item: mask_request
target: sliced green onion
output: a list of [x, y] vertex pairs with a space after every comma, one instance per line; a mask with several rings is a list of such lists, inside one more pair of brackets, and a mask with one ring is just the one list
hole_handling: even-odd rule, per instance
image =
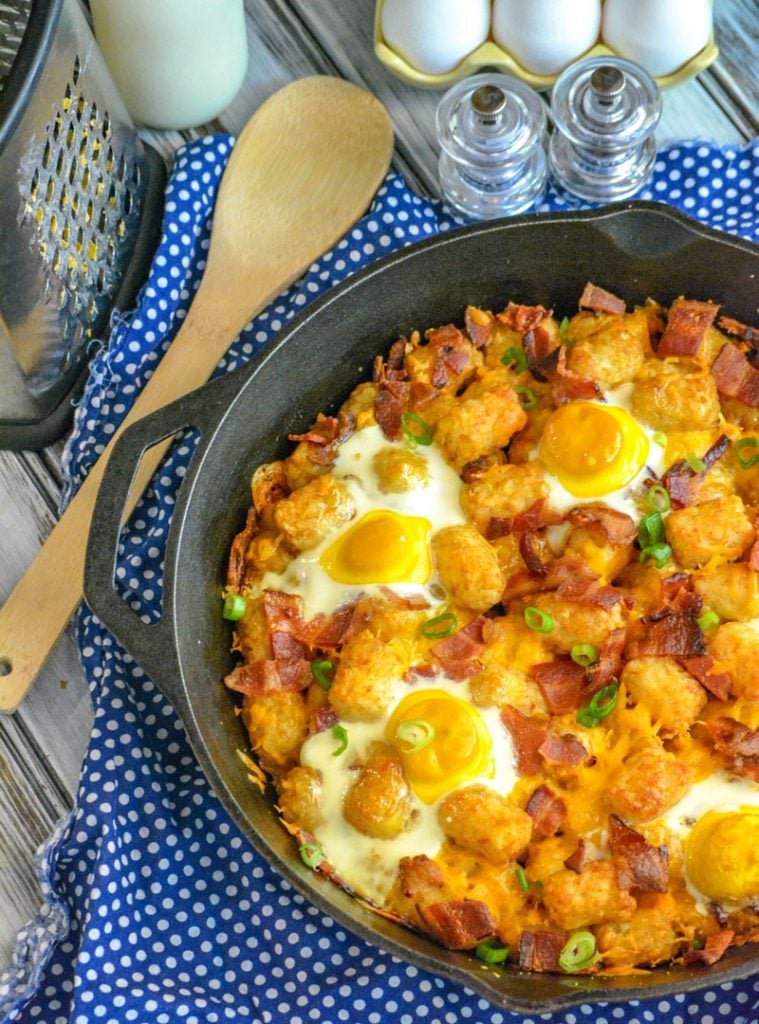
[[592, 698], [589, 703], [579, 710], [576, 717], [578, 723], [588, 728], [592, 728], [597, 725], [613, 711], [617, 704], [619, 688], [616, 681], [599, 690]]
[[[432, 444], [433, 438], [433, 431], [429, 424], [418, 414], [414, 412], [404, 412], [401, 416], [401, 425], [405, 436], [408, 443], [413, 447], [417, 445], [428, 446]], [[410, 424], [414, 424], [418, 431], [411, 428]]]
[[505, 962], [508, 958], [510, 951], [510, 947], [503, 944], [497, 939], [492, 939], [480, 943], [475, 950], [475, 956], [479, 959], [490, 964], [499, 964]]
[[652, 434], [652, 437], [655, 443], [662, 447], [666, 447], [668, 442], [667, 435], [663, 432], [657, 431]]
[[335, 724], [332, 728], [332, 736], [339, 742], [339, 746], [334, 750], [332, 756], [336, 757], [344, 753], [348, 746], [348, 733], [344, 726], [340, 724]]
[[542, 895], [544, 887], [542, 880], [537, 880], [533, 882], [533, 887], [538, 893]]
[[421, 626], [422, 635], [429, 639], [441, 639], [449, 636], [456, 630], [458, 623], [458, 618], [453, 612], [447, 611], [429, 620]]
[[638, 528], [638, 539], [642, 548], [646, 548], [661, 543], [664, 538], [664, 522], [661, 513], [657, 511], [647, 515], [640, 520]]
[[526, 625], [533, 630], [542, 633], [550, 633], [554, 627], [554, 620], [549, 614], [534, 606], [529, 606], [524, 609], [523, 615]]
[[559, 331], [561, 339], [566, 343], [567, 339], [569, 325], [570, 323], [569, 318], [566, 316], [562, 318], [562, 319], [559, 325]]
[[719, 624], [721, 620], [719, 615], [715, 612], [711, 610], [707, 610], [697, 620], [698, 625], [702, 631], [706, 631], [714, 627]]
[[663, 513], [670, 510], [671, 506], [671, 500], [668, 490], [662, 485], [657, 484], [650, 487], [646, 496], [646, 503], [649, 508], [658, 513]]
[[528, 365], [527, 358], [524, 352], [520, 349], [516, 347], [511, 347], [506, 350], [501, 358], [501, 363], [508, 367], [513, 366], [516, 373], [520, 374], [526, 370]]
[[559, 965], [566, 973], [573, 973], [582, 970], [592, 965], [596, 958], [596, 944], [594, 935], [588, 931], [578, 931], [571, 935], [569, 939], [562, 949], [559, 956]]
[[247, 606], [247, 601], [244, 595], [236, 594], [229, 594], [225, 599], [222, 612], [224, 618], [231, 621], [236, 621], [242, 618], [245, 613]]
[[[736, 458], [741, 468], [748, 469], [759, 463], [759, 440], [754, 437], [747, 437], [736, 442], [735, 447]], [[749, 449], [758, 449], [751, 455], [743, 456], [741, 453]]]
[[327, 691], [332, 687], [332, 679], [327, 675], [335, 669], [334, 663], [331, 660], [324, 659], [320, 660], [316, 660], [311, 663], [311, 669], [312, 675], [317, 684], [324, 690]]
[[663, 568], [672, 556], [672, 548], [667, 543], [659, 543], [643, 549], [640, 556], [640, 560], [642, 564], [646, 564], [649, 560], [653, 560], [658, 568]]
[[599, 724], [600, 720], [592, 714], [586, 705], [578, 710], [576, 717], [577, 723], [582, 725], [587, 728], [593, 728]]
[[685, 460], [694, 473], [699, 474], [703, 472], [706, 468], [706, 463], [692, 452], [690, 452], [686, 455]]
[[519, 397], [519, 400], [522, 408], [526, 410], [534, 408], [537, 404], [538, 400], [533, 390], [529, 387], [518, 387], [514, 390]]
[[404, 744], [403, 754], [416, 754], [425, 748], [435, 738], [436, 730], [432, 724], [421, 719], [402, 721], [398, 726], [395, 733], [395, 739]]
[[705, 940], [698, 938], [694, 938], [692, 942], [692, 948], [695, 950], [703, 950], [705, 947]]
[[520, 889], [525, 892], [529, 891], [530, 887], [530, 884], [524, 869], [521, 865], [516, 865], [515, 872]]
[[310, 868], [314, 869], [318, 867], [325, 859], [324, 853], [320, 845], [316, 843], [304, 843], [299, 848], [299, 853], [304, 863]]
[[598, 650], [594, 645], [587, 643], [582, 643], [573, 645], [570, 654], [572, 660], [577, 664], [583, 667], [587, 667], [598, 662]]

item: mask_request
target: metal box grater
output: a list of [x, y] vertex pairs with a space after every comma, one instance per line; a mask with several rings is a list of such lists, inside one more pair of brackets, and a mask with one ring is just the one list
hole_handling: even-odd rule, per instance
[[165, 170], [161, 157], [139, 139], [100, 53], [79, 0], [0, 0], [0, 448], [38, 448], [53, 441], [65, 428], [71, 415], [71, 400], [82, 385], [93, 340], [104, 336], [112, 309], [129, 307], [146, 275], [160, 226]]

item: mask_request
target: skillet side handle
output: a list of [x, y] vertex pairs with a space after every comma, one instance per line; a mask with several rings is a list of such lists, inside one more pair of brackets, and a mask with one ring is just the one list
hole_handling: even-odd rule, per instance
[[[84, 596], [88, 605], [153, 680], [159, 681], [162, 692], [181, 711], [184, 701], [174, 634], [171, 573], [164, 573], [162, 618], [155, 624], [147, 624], [129, 606], [115, 589], [114, 580], [121, 528], [140, 495], [129, 495], [144, 456], [148, 450], [160, 445], [162, 454], [168, 449], [175, 433], [191, 427], [201, 430], [201, 437], [181, 489], [190, 487], [201, 452], [205, 450], [211, 425], [218, 416], [218, 406], [208, 394], [227, 381], [219, 381], [199, 389], [138, 421], [123, 432], [116, 442], [106, 468], [93, 511], [86, 555], [84, 578]], [[167, 552], [166, 567], [171, 562]]]

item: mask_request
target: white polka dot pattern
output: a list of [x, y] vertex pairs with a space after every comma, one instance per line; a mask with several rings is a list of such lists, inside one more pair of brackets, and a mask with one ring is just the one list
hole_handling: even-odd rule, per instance
[[[533, 1020], [498, 1010], [469, 990], [423, 972], [353, 937], [300, 896], [248, 845], [213, 796], [189, 748], [181, 723], [160, 692], [85, 607], [78, 616], [77, 634], [96, 716], [75, 809], [39, 853], [39, 871], [47, 904], [21, 934], [10, 968], [0, 980], [0, 1019], [9, 1022], [60, 1024], [214, 1024], [226, 1021], [426, 1024], [534, 1024]], [[184, 316], [203, 269], [215, 189], [232, 145], [228, 137], [215, 135], [189, 145], [179, 152], [167, 194], [164, 235], [135, 314], [117, 323], [109, 348], [96, 353], [65, 459], [68, 498], [131, 405]], [[439, 204], [412, 195], [398, 176], [390, 175], [366, 216], [338, 245], [244, 331], [216, 371], [223, 374], [245, 362], [311, 300], [381, 254], [452, 227], [457, 221]], [[758, 240], [759, 146], [723, 149], [694, 142], [660, 153], [652, 182], [638, 197], [666, 200], [711, 225]], [[162, 583], [162, 556], [174, 497], [192, 453], [193, 437], [177, 440], [151, 490], [142, 499], [126, 529], [116, 577], [134, 609], [148, 621], [156, 619]], [[750, 980], [664, 1000], [578, 1008], [536, 1018], [563, 1024], [713, 1023], [729, 1016], [734, 1024], [756, 1024], [759, 982]], [[579, 208], [581, 203], [551, 190], [539, 209]]]

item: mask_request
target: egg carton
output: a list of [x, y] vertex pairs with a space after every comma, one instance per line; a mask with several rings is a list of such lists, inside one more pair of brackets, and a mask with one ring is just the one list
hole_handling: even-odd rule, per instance
[[[445, 89], [467, 76], [475, 74], [487, 68], [511, 74], [539, 91], [549, 90], [560, 75], [543, 75], [530, 72], [519, 64], [512, 55], [490, 38], [470, 53], [454, 69], [442, 74], [430, 74], [417, 69], [385, 42], [382, 32], [382, 12], [385, 0], [377, 0], [375, 12], [374, 37], [374, 51], [381, 63], [402, 80], [417, 87], [431, 89]], [[670, 74], [654, 78], [660, 88], [664, 89], [677, 85], [701, 73], [715, 61], [719, 53], [712, 31], [705, 47], [679, 68]], [[602, 43], [598, 43], [576, 59], [609, 56], [619, 56], [618, 52]]]

